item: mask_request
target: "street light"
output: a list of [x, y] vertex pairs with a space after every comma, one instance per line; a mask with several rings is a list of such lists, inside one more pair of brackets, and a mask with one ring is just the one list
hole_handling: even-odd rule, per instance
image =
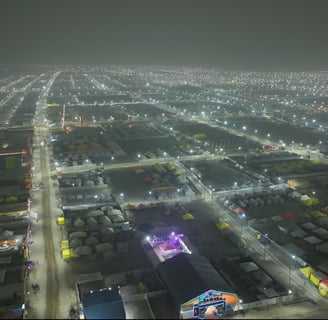
[[288, 306], [289, 301], [292, 301], [293, 299], [293, 292], [290, 288], [288, 291], [287, 302], [286, 302]]
[[267, 244], [268, 246], [270, 239], [269, 241], [268, 234], [266, 234], [263, 236], [265, 239], [264, 245], [263, 260], [267, 259], [266, 258], [266, 254]]
[[121, 200], [122, 200], [123, 211], [124, 213], [124, 193], [120, 193]]
[[[288, 280], [288, 287], [290, 290], [291, 278], [291, 264], [289, 264]], [[295, 264], [295, 257], [296, 259], [295, 255], [292, 255], [293, 263], [293, 268]]]
[[238, 304], [238, 315], [239, 313], [240, 307], [243, 302], [243, 300], [241, 299], [239, 299]]
[[241, 238], [243, 234], [243, 229], [245, 218], [246, 217], [245, 213], [242, 213], [241, 216]]

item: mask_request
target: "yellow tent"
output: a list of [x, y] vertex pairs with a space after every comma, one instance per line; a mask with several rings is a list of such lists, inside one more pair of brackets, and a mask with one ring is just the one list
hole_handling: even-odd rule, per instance
[[327, 215], [318, 210], [314, 210], [316, 211], [313, 211], [310, 213], [312, 216], [317, 218], [318, 217], [322, 217]]
[[57, 218], [57, 224], [60, 225], [64, 225], [65, 223], [65, 218], [61, 216]]
[[319, 199], [315, 198], [311, 198], [303, 200], [303, 204], [307, 206], [310, 206], [315, 205], [319, 203]]
[[216, 222], [216, 227], [220, 230], [228, 229], [229, 228], [229, 224], [225, 222], [218, 222], [217, 224]]
[[310, 266], [306, 266], [308, 267], [300, 268], [299, 271], [300, 271], [309, 278], [310, 276], [314, 271], [314, 269]]
[[7, 197], [6, 198], [6, 203], [16, 203], [18, 200], [18, 198], [14, 196], [9, 196]]
[[196, 139], [203, 139], [207, 137], [206, 134], [202, 133], [195, 133], [192, 137]]
[[182, 219], [186, 221], [190, 220], [194, 220], [194, 219], [193, 215], [189, 213], [186, 213], [182, 215]]
[[71, 247], [71, 249], [64, 249], [62, 252], [62, 258], [64, 259], [68, 259], [74, 257], [74, 251]]

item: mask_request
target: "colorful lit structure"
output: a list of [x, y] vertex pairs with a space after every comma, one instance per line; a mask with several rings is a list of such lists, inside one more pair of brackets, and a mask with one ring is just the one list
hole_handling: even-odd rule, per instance
[[185, 253], [192, 254], [191, 248], [185, 236], [181, 233], [177, 233], [174, 231], [172, 231], [166, 235], [155, 235], [155, 234], [146, 237], [146, 240], [152, 248], [160, 262], [162, 262], [175, 256], [180, 253]]

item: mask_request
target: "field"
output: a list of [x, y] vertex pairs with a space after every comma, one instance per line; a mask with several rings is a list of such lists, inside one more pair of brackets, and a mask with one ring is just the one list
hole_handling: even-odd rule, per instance
[[226, 160], [222, 160], [220, 161], [190, 161], [186, 163], [186, 167], [195, 168], [200, 172], [201, 179], [204, 184], [209, 187], [217, 191], [231, 188], [236, 181], [240, 185], [250, 183], [254, 183], [254, 178], [250, 177], [246, 174], [241, 171], [236, 169]]
[[138, 139], [128, 139], [117, 141], [121, 147], [132, 160], [133, 156], [135, 158], [138, 153], [144, 153], [148, 151], [152, 153], [161, 157], [163, 156], [166, 151], [167, 155], [174, 156], [178, 154], [177, 149], [179, 143], [172, 138], [162, 136], [164, 137], [158, 137], [154, 138], [150, 137], [146, 137]]
[[178, 141], [171, 137], [167, 133], [162, 130], [152, 127], [133, 124], [125, 125], [112, 125], [91, 128], [81, 127], [76, 127], [68, 132], [53, 132], [53, 142], [54, 154], [57, 161], [68, 161], [72, 166], [72, 160], [76, 160], [80, 165], [82, 160], [88, 157], [92, 162], [99, 163], [101, 162], [106, 163], [116, 161], [132, 161], [137, 160], [137, 154], [140, 154], [142, 158], [152, 158], [170, 156], [190, 155], [190, 150], [193, 149], [195, 155], [197, 152], [194, 143], [182, 138]]
[[223, 148], [224, 152], [234, 151], [238, 151], [243, 150], [244, 153], [248, 150], [254, 150], [261, 145], [247, 139], [247, 138], [230, 134], [225, 131], [218, 128], [213, 128], [208, 126], [204, 124], [186, 123], [187, 122], [176, 125], [176, 129], [182, 133], [186, 135], [191, 137], [195, 134], [202, 133], [206, 135], [205, 141], [207, 141], [211, 144], [213, 144], [218, 148]]
[[[186, 179], [182, 180], [181, 176], [173, 174], [180, 172], [169, 162], [162, 165], [157, 164], [152, 166], [137, 167], [133, 167], [122, 169], [109, 170], [106, 174], [110, 181], [110, 187], [114, 195], [124, 194], [124, 199], [125, 203], [134, 202], [141, 202], [145, 200], [151, 200], [165, 198], [169, 198], [173, 199], [179, 196], [186, 195], [182, 192], [189, 192], [182, 190], [182, 187], [186, 188], [188, 184]], [[157, 168], [162, 170], [161, 172], [155, 169]], [[179, 193], [179, 188], [181, 188], [181, 192]]]
[[320, 141], [326, 141], [326, 136], [324, 133], [315, 131], [310, 128], [306, 128], [295, 126], [285, 123], [279, 123], [266, 119], [243, 118], [237, 117], [235, 118], [231, 118], [229, 121], [232, 125], [235, 124], [235, 128], [242, 130], [243, 125], [247, 128], [246, 131], [248, 133], [255, 134], [255, 130], [257, 130], [257, 135], [262, 138], [267, 137], [267, 134], [270, 134], [270, 139], [277, 142], [282, 141], [285, 143], [291, 144], [293, 140], [296, 143], [306, 145], [316, 144]]
[[133, 168], [128, 168], [126, 169], [120, 169], [107, 171], [106, 175], [110, 177], [110, 187], [112, 190], [112, 194], [117, 194], [124, 193], [124, 199], [125, 203], [141, 201], [143, 200], [150, 189], [148, 185], [134, 172]]

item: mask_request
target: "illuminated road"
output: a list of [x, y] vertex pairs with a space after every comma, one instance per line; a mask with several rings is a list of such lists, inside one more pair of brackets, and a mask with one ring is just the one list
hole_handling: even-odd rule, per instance
[[31, 281], [38, 283], [41, 287], [37, 297], [31, 295], [28, 306], [28, 318], [45, 319], [52, 319], [67, 318], [70, 306], [74, 304], [75, 293], [74, 290], [74, 280], [67, 264], [61, 259], [59, 246], [61, 238], [60, 232], [56, 223], [56, 218], [59, 212], [54, 195], [55, 191], [50, 178], [51, 147], [47, 141], [49, 141], [50, 133], [48, 128], [44, 124], [46, 117], [46, 111], [47, 103], [46, 99], [49, 89], [60, 72], [54, 74], [41, 94], [38, 103], [39, 122], [34, 125], [34, 141], [33, 164], [38, 168], [33, 177], [33, 184], [43, 183], [45, 188], [37, 193], [35, 203], [39, 198], [40, 208], [33, 208], [33, 211], [39, 212], [40, 219], [32, 228], [36, 230], [32, 247], [31, 259], [39, 262], [38, 270], [33, 274], [33, 279], [29, 279], [28, 287], [31, 287]]
[[[127, 168], [137, 166], [141, 166], [152, 165], [156, 163], [165, 163], [171, 161], [177, 161], [177, 157], [164, 157], [160, 158], [150, 159], [123, 163], [106, 164], [103, 166], [106, 170], [123, 168]], [[97, 168], [97, 164], [87, 164], [85, 165], [65, 167], [58, 167], [57, 170], [67, 174], [72, 173], [82, 172], [90, 170]], [[213, 159], [218, 160], [223, 158], [213, 155], [192, 155], [190, 156], [179, 156], [179, 161], [196, 160], [209, 160]]]
[[[59, 283], [57, 263], [54, 248], [59, 245], [54, 243], [52, 224], [55, 217], [53, 217], [50, 202], [51, 197], [50, 193], [51, 183], [48, 172], [49, 157], [46, 146], [43, 146], [41, 150], [41, 171], [42, 181], [45, 187], [44, 194], [42, 201], [42, 206], [43, 210], [42, 214], [43, 236], [44, 240], [47, 278], [46, 279], [46, 293], [45, 297], [46, 301], [46, 309], [45, 318], [58, 318], [59, 300]], [[40, 139], [45, 141], [47, 134], [46, 130], [43, 127], [40, 131]]]

